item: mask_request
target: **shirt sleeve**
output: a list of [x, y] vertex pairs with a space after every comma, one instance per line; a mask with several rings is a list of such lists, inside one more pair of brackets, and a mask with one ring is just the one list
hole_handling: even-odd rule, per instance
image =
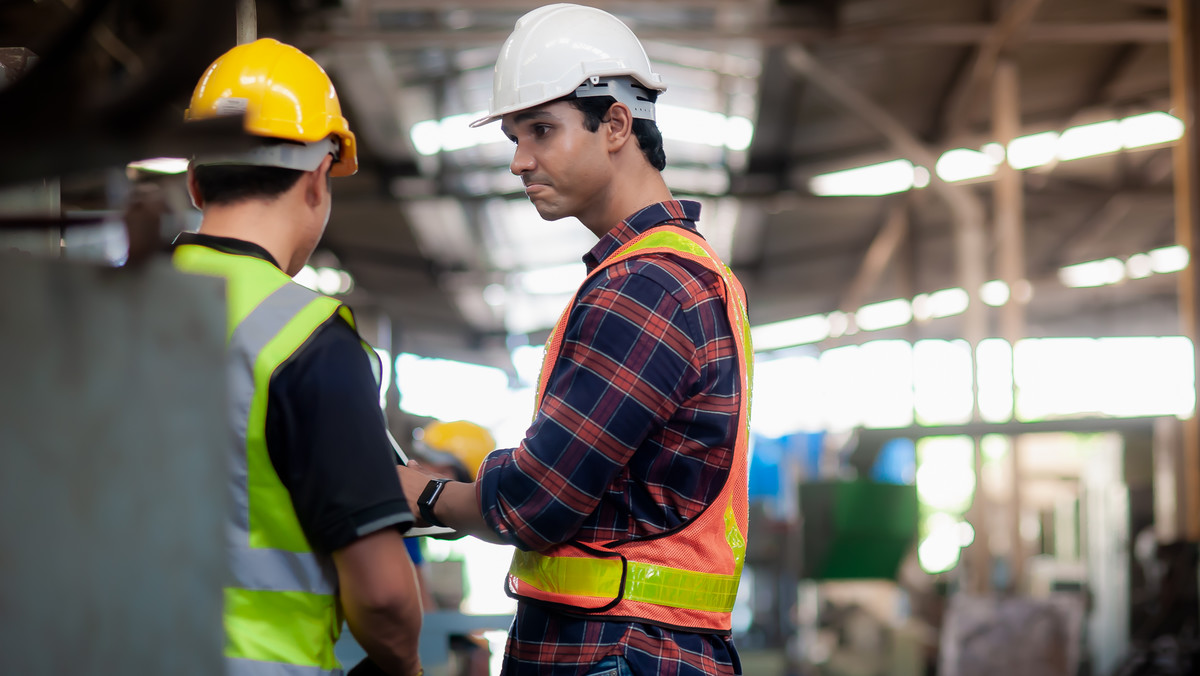
[[301, 526], [314, 549], [330, 554], [364, 536], [390, 526], [404, 532], [414, 523], [395, 469], [397, 462], [379, 402], [379, 392], [367, 354], [356, 332], [338, 316], [316, 332], [300, 352], [274, 375], [270, 383], [266, 433], [270, 457], [278, 475], [289, 492]]
[[696, 349], [681, 302], [656, 280], [640, 274], [599, 275], [600, 283], [585, 291], [569, 316], [561, 349], [535, 420], [520, 447], [492, 453], [482, 467], [476, 490], [484, 519], [494, 531], [522, 549], [540, 550], [572, 538], [646, 438], [675, 412], [700, 376], [692, 361]]
[[412, 537], [404, 540], [408, 553], [414, 565], [419, 566], [424, 563], [424, 559], [420, 544], [420, 538]]

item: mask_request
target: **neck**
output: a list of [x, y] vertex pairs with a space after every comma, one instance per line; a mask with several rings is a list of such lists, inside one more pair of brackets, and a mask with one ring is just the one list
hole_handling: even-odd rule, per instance
[[645, 162], [640, 156], [641, 150], [633, 148], [639, 155], [636, 162], [627, 162], [629, 166], [619, 167], [609, 188], [609, 197], [595, 213], [580, 215], [579, 220], [599, 238], [603, 236], [621, 224], [623, 220], [648, 206], [673, 199], [670, 191], [662, 177], [661, 173]]
[[205, 206], [199, 233], [208, 235], [234, 238], [260, 245], [269, 253], [287, 274], [294, 275], [304, 263], [295, 234], [295, 222], [288, 217], [286, 212], [279, 209], [277, 202], [251, 200], [229, 205]]

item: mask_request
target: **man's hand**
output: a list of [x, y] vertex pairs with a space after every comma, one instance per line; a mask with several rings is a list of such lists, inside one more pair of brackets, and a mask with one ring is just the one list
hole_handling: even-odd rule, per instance
[[410, 460], [407, 466], [398, 464], [397, 470], [404, 494], [408, 503], [409, 508], [415, 519], [414, 526], [421, 527], [431, 526], [422, 517], [417, 504], [418, 499], [424, 490], [429, 481], [437, 477], [429, 473], [415, 460]]

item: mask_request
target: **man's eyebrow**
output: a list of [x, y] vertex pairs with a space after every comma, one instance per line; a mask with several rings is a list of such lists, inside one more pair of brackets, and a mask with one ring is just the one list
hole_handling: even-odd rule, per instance
[[527, 121], [538, 119], [555, 118], [552, 114], [543, 110], [536, 110], [521, 112], [514, 116], [513, 121], [516, 124], [520, 124]]

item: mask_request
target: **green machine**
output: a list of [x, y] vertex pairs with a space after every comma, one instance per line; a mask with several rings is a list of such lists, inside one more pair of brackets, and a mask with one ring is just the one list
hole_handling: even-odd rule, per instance
[[915, 486], [863, 481], [823, 481], [800, 484], [799, 499], [802, 524], [801, 577], [805, 579], [828, 580], [863, 579], [895, 579], [901, 563], [916, 539], [918, 526], [918, 500]]

